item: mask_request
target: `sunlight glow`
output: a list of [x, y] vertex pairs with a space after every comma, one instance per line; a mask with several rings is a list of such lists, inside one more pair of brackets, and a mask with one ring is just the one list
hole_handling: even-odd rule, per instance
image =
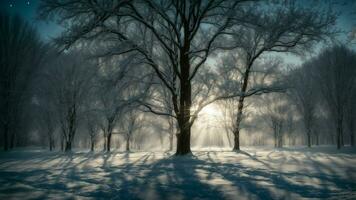
[[218, 106], [214, 104], [211, 104], [209, 105], [202, 109], [202, 110], [199, 115], [203, 117], [214, 118], [219, 117], [223, 117], [223, 113], [221, 111], [218, 107]]

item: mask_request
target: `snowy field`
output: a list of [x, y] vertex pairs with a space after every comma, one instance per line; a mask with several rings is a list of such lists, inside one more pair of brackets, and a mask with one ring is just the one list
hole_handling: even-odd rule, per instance
[[5, 153], [0, 151], [0, 199], [306, 199], [310, 198], [319, 199], [356, 199], [356, 149], [345, 148], [338, 152], [334, 147], [319, 147], [310, 149], [302, 148], [287, 148], [276, 150], [272, 148], [245, 148], [239, 153], [218, 151], [195, 151], [192, 156], [173, 157], [171, 152], [133, 152], [129, 153], [115, 152], [109, 154], [99, 153], [76, 152], [71, 154], [32, 149], [23, 149]]

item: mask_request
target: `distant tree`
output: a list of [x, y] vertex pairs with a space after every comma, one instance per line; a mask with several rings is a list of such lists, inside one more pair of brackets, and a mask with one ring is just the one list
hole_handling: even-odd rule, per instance
[[336, 138], [337, 148], [339, 149], [343, 146], [344, 124], [347, 111], [348, 105], [352, 100], [352, 93], [355, 89], [356, 85], [356, 57], [355, 52], [344, 46], [333, 46], [335, 47], [328, 48], [322, 51], [319, 56], [312, 60], [310, 64], [313, 68], [315, 76], [317, 82], [326, 106], [331, 118], [334, 122], [336, 130]]
[[46, 92], [54, 96], [51, 97], [57, 114], [64, 146], [64, 151], [71, 151], [74, 138], [75, 137], [80, 120], [83, 120], [84, 109], [85, 107], [85, 102], [93, 87], [92, 78], [96, 72], [96, 65], [91, 61], [85, 60], [85, 56], [76, 52], [71, 52], [59, 56], [48, 63], [44, 73], [44, 75], [50, 90]]
[[141, 101], [141, 99], [145, 98], [150, 82], [149, 83], [150, 77], [138, 67], [139, 63], [136, 63], [134, 57], [129, 57], [118, 59], [107, 57], [100, 59], [99, 69], [100, 67], [99, 76], [99, 87], [97, 88], [98, 100], [98, 109], [101, 114], [102, 118], [100, 126], [104, 134], [105, 140], [105, 151], [111, 151], [111, 140], [114, 129], [122, 119], [126, 111], [133, 105]]
[[347, 127], [350, 137], [350, 144], [351, 146], [355, 146], [355, 140], [356, 124], [355, 126], [356, 120], [356, 86], [351, 93], [351, 97], [349, 101], [348, 102], [346, 114], [346, 121]]
[[311, 63], [305, 62], [301, 67], [290, 72], [289, 80], [290, 88], [290, 96], [296, 106], [297, 110], [301, 115], [304, 126], [307, 139], [307, 146], [311, 148], [312, 140], [312, 134], [315, 127], [314, 127], [316, 119], [316, 110], [318, 99], [318, 95], [317, 97], [318, 92], [316, 88], [316, 83], [313, 77], [311, 67], [312, 69]]
[[274, 145], [275, 148], [279, 148], [283, 147], [285, 135], [287, 128], [288, 116], [288, 106], [289, 102], [288, 102], [285, 94], [274, 94], [272, 95], [268, 95], [270, 96], [265, 95], [262, 100], [264, 102], [265, 106], [261, 108], [261, 110], [262, 114], [266, 117], [266, 121], [269, 126], [272, 130], [273, 131]]
[[130, 149], [131, 139], [132, 139], [134, 134], [142, 128], [143, 120], [141, 114], [143, 113], [138, 112], [138, 110], [132, 108], [127, 111], [124, 116], [125, 118], [124, 123], [123, 123], [125, 127], [124, 129], [125, 131], [123, 132], [126, 143], [125, 149], [126, 151], [130, 151]]
[[16, 137], [20, 137], [18, 128], [21, 126], [21, 120], [23, 113], [24, 106], [31, 98], [29, 87], [31, 81], [33, 77], [40, 65], [45, 51], [44, 44], [40, 41], [39, 36], [35, 29], [28, 23], [18, 16], [12, 16], [5, 13], [0, 13], [0, 95], [0, 130], [3, 135], [3, 139], [4, 151], [14, 147]]
[[39, 101], [37, 105], [38, 109], [37, 116], [37, 121], [39, 129], [45, 133], [45, 137], [47, 138], [49, 150], [52, 151], [55, 147], [55, 142], [56, 144], [55, 137], [55, 132], [58, 126], [58, 123], [57, 114], [55, 111], [52, 100], [47, 98], [39, 97], [37, 95], [37, 100]]
[[95, 112], [96, 110], [89, 109], [91, 110], [86, 110], [85, 119], [85, 125], [87, 129], [89, 135], [90, 143], [90, 151], [94, 152], [96, 144], [100, 129], [99, 121], [99, 117], [97, 112]]

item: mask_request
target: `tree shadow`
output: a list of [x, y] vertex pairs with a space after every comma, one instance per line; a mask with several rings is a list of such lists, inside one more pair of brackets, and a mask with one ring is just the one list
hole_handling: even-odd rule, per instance
[[[87, 154], [82, 153], [67, 155], [55, 155], [37, 159], [32, 164], [37, 165], [57, 160], [58, 167], [54, 169], [50, 167], [38, 169], [31, 169], [23, 171], [9, 169], [4, 171], [0, 171], [0, 183], [2, 187], [0, 191], [0, 197], [9, 197], [19, 191], [31, 193], [31, 189], [42, 192], [39, 198], [52, 198], [65, 192], [70, 197], [82, 197], [108, 199], [236, 199], [279, 199], [312, 198], [330, 198], [343, 192], [356, 191], [356, 183], [353, 177], [346, 178], [339, 175], [333, 168], [343, 167], [331, 156], [327, 165], [316, 160], [316, 155], [306, 154], [304, 161], [292, 157], [292, 162], [299, 166], [308, 161], [313, 168], [313, 172], [305, 171], [293, 171], [271, 165], [273, 157], [267, 154], [263, 159], [259, 159], [256, 154], [252, 155], [245, 151], [241, 151], [237, 154], [231, 154], [239, 158], [246, 159], [253, 164], [258, 164], [262, 167], [254, 167], [238, 160], [230, 161], [224, 160], [225, 153], [217, 152], [200, 152], [194, 155], [186, 156], [174, 156], [170, 153], [143, 152], [139, 153], [123, 153], [119, 152]], [[281, 159], [285, 160], [279, 164], [285, 163], [287, 159], [286, 154], [281, 154]], [[350, 166], [349, 170], [356, 174], [355, 168]], [[305, 182], [305, 180], [316, 180], [316, 182]], [[348, 162], [347, 158], [337, 158]]]

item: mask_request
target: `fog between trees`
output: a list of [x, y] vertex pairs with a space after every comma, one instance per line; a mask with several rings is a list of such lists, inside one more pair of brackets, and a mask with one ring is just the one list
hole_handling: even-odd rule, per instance
[[[287, 145], [307, 145], [334, 144], [338, 149], [345, 145], [354, 145], [356, 88], [356, 53], [346, 46], [333, 41], [336, 33], [334, 26], [336, 14], [327, 8], [301, 6], [293, 1], [234, 1], [230, 0], [184, 1], [148, 1], [144, 0], [122, 1], [78, 1], [42, 0], [39, 10], [41, 20], [56, 20], [66, 28], [60, 37], [48, 43], [43, 42], [35, 29], [19, 17], [1, 14], [0, 24], [1, 56], [0, 109], [2, 146], [6, 150], [19, 146], [37, 145], [70, 152], [73, 147], [110, 151], [113, 147], [128, 151], [133, 150], [175, 150], [177, 155], [191, 153], [191, 147], [224, 146], [237, 151], [241, 145], [273, 145], [278, 148]], [[283, 57], [285, 53], [301, 55], [314, 52], [316, 55], [297, 66], [288, 66]], [[319, 52], [312, 48], [324, 41], [324, 48]]]

